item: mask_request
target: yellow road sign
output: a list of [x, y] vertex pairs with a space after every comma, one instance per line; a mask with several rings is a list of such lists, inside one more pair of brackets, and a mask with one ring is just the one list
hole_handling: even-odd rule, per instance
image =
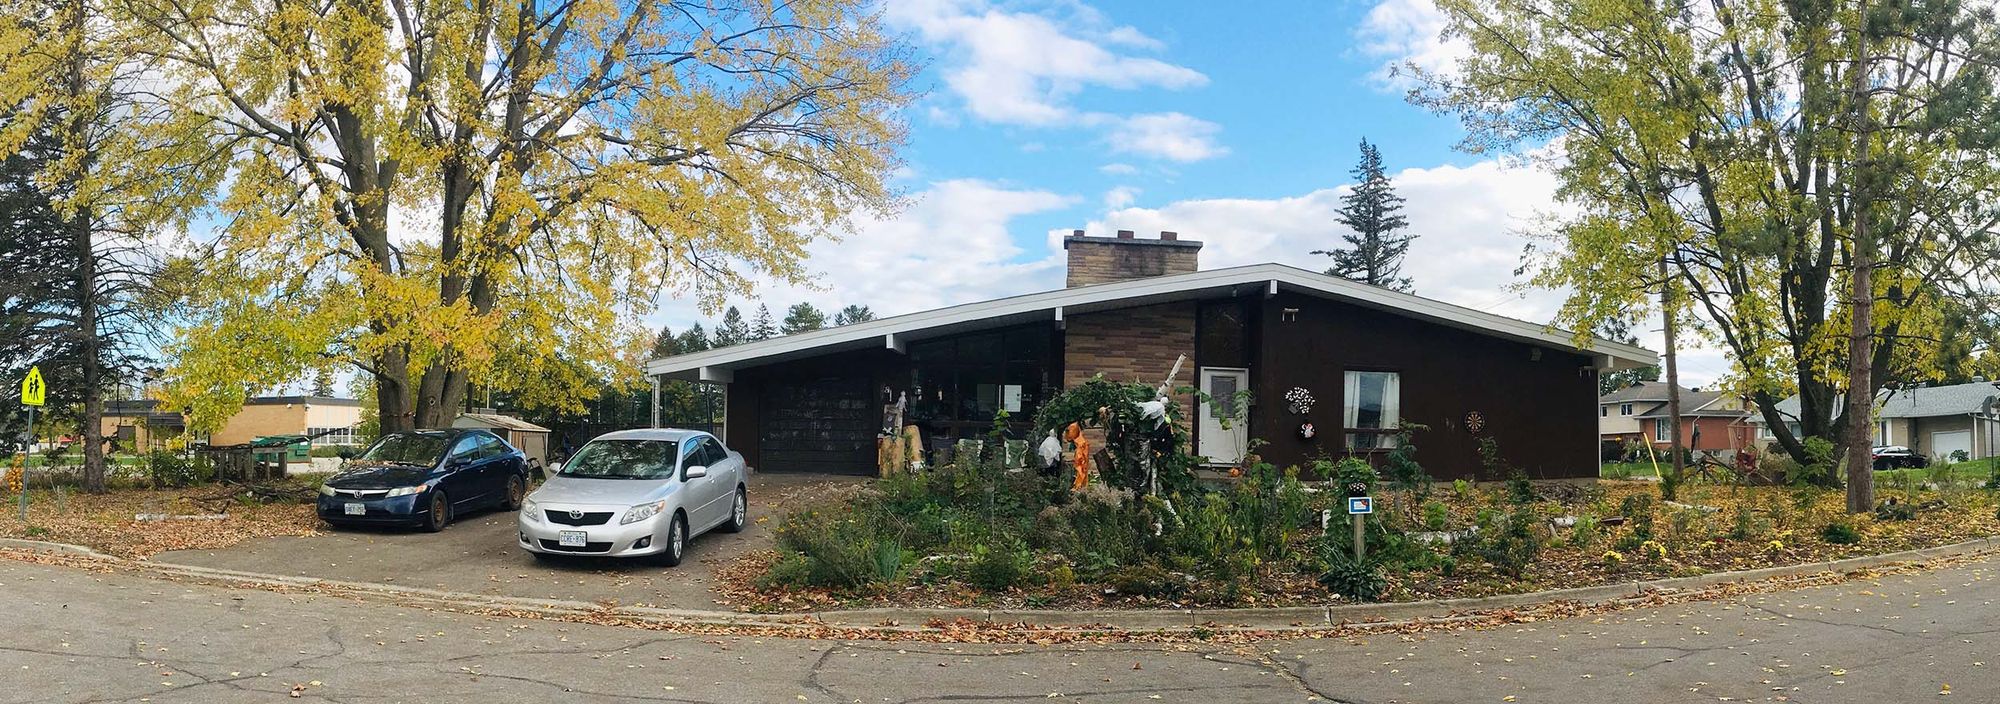
[[24, 405], [33, 406], [43, 406], [46, 393], [46, 385], [38, 367], [32, 367], [22, 383], [21, 401]]

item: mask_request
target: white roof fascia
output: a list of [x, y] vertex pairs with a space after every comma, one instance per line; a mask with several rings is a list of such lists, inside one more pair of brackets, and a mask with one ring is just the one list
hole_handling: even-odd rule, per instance
[[[887, 346], [892, 338], [898, 346], [923, 337], [922, 331], [1004, 318], [1063, 319], [1077, 313], [1196, 297], [1199, 292], [1245, 286], [1268, 291], [1279, 286], [1472, 331], [1502, 336], [1566, 351], [1576, 351], [1569, 334], [1540, 325], [1277, 264], [1261, 264], [1060, 289], [948, 307], [649, 361], [644, 368], [649, 375], [721, 378], [728, 370], [764, 359], [791, 357], [827, 348], [854, 349]], [[1593, 338], [1590, 353], [1600, 369], [1612, 370], [1657, 364], [1657, 356], [1644, 348]]]

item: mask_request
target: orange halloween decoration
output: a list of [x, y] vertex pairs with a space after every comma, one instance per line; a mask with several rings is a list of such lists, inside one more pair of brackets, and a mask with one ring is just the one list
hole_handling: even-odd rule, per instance
[[1064, 438], [1074, 444], [1075, 450], [1073, 463], [1076, 471], [1072, 491], [1080, 491], [1088, 484], [1089, 443], [1082, 433], [1082, 429], [1079, 423], [1072, 423], [1065, 429]]

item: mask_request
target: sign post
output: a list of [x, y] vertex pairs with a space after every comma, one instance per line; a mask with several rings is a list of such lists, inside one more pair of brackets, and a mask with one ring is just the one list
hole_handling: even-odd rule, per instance
[[28, 519], [28, 489], [26, 473], [26, 456], [32, 453], [35, 437], [33, 431], [36, 410], [45, 404], [46, 385], [38, 366], [32, 366], [22, 383], [21, 392], [21, 402], [27, 409], [27, 443], [23, 461], [17, 471], [20, 472], [20, 487], [19, 512], [21, 521], [25, 524]]
[[1358, 562], [1365, 559], [1365, 515], [1372, 513], [1372, 497], [1366, 496], [1351, 496], [1347, 499], [1353, 534], [1353, 547], [1354, 559]]

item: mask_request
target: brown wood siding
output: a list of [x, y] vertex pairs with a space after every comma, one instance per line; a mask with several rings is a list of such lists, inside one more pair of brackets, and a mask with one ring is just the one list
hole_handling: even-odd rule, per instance
[[[1477, 437], [1466, 429], [1467, 416], [1476, 411], [1484, 421], [1483, 435], [1494, 439], [1501, 456], [1533, 478], [1593, 478], [1597, 471], [1596, 379], [1587, 357], [1543, 347], [1539, 360], [1532, 359], [1534, 346], [1296, 293], [1285, 293], [1263, 300], [1257, 359], [1252, 371], [1256, 402], [1251, 410], [1253, 434], [1270, 442], [1260, 450], [1262, 457], [1278, 465], [1304, 465], [1317, 456], [1343, 454], [1344, 375], [1347, 370], [1399, 372], [1401, 418], [1430, 427], [1414, 436], [1418, 459], [1433, 478], [1497, 480], [1480, 469]], [[1282, 395], [1295, 385], [1310, 390], [1318, 403], [1307, 418], [1289, 413]], [[1320, 431], [1313, 440], [1299, 440], [1294, 430], [1307, 419]]]
[[[884, 385], [895, 388], [907, 385], [909, 364], [906, 356], [884, 348], [839, 353], [737, 371], [728, 388], [727, 427], [728, 447], [742, 453], [748, 463], [759, 471], [822, 471], [856, 474], [872, 474], [877, 470], [873, 439], [884, 399], [878, 398]], [[831, 380], [834, 384], [866, 389], [866, 416], [872, 419], [866, 431], [867, 442], [858, 449], [834, 453], [782, 454], [766, 457], [767, 424], [781, 422], [772, 415], [772, 397], [781, 386], [821, 383]], [[841, 423], [842, 433], [848, 432], [850, 423]]]

